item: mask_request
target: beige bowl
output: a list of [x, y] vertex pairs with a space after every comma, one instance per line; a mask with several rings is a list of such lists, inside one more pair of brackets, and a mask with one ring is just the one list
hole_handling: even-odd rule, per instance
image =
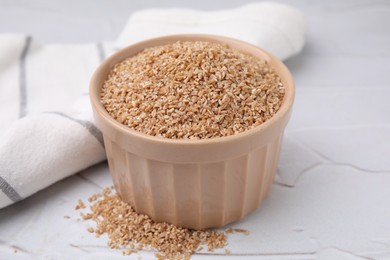
[[[108, 162], [115, 188], [122, 198], [135, 208], [137, 212], [146, 214], [156, 221], [172, 223], [179, 226], [197, 229], [223, 226], [239, 219], [256, 209], [269, 192], [277, 167], [280, 147], [284, 129], [289, 119], [294, 98], [294, 83], [290, 73], [283, 63], [267, 52], [253, 45], [235, 39], [210, 35], [175, 35], [156, 38], [132, 45], [119, 51], [103, 62], [93, 75], [90, 86], [90, 96], [96, 123], [103, 133]], [[286, 90], [281, 108], [271, 119], [253, 129], [231, 136], [200, 140], [177, 140], [151, 136], [132, 130], [113, 119], [106, 111], [100, 101], [100, 94], [103, 84], [114, 65], [146, 48], [172, 43], [178, 41], [207, 41], [227, 44], [233, 48], [242, 50], [259, 58], [267, 60], [280, 76]]]

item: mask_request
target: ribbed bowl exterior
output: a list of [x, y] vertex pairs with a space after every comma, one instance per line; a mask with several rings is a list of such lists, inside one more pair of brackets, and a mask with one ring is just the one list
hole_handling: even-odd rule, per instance
[[[225, 37], [209, 35], [175, 35], [156, 38], [133, 45], [119, 51], [103, 62], [93, 75], [90, 86], [90, 98], [94, 113], [95, 122], [103, 134], [109, 166], [115, 187], [122, 199], [134, 207], [137, 212], [146, 214], [156, 221], [163, 221], [187, 228], [200, 229], [219, 227], [240, 219], [257, 208], [269, 192], [276, 171], [283, 132], [290, 118], [294, 96], [294, 84], [290, 73], [283, 63], [262, 49], [244, 42]], [[109, 72], [114, 65], [146, 48], [175, 42], [179, 40], [201, 40], [227, 44], [234, 48], [242, 50], [268, 62], [279, 75], [285, 88], [285, 95], [279, 111], [269, 120], [254, 128], [232, 136], [199, 140], [175, 140], [149, 136], [128, 128], [111, 118], [100, 101], [101, 89]]]
[[257, 208], [268, 193], [272, 185], [277, 166], [282, 135], [280, 135], [265, 146], [239, 157], [212, 163], [196, 163], [178, 164], [148, 159], [126, 151], [118, 144], [104, 137], [109, 166], [112, 175], [115, 188], [124, 200], [134, 207], [137, 212], [141, 212], [146, 214], [156, 221], [172, 223], [176, 225], [196, 229], [222, 226], [242, 218]]

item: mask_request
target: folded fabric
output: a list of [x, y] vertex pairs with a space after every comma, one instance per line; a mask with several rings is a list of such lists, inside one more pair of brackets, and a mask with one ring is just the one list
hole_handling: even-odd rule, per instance
[[13, 124], [7, 132], [2, 136], [0, 144], [0, 165], [1, 173], [0, 182], [4, 193], [0, 193], [0, 200], [2, 205], [11, 203], [17, 201], [34, 193], [44, 187], [46, 187], [61, 179], [79, 171], [86, 166], [95, 164], [105, 159], [105, 155], [103, 141], [101, 133], [90, 121], [72, 118], [64, 114], [57, 112], [45, 113], [33, 116], [27, 116]]
[[192, 33], [215, 34], [240, 39], [266, 49], [281, 59], [286, 59], [300, 52], [304, 45], [304, 37], [306, 30], [306, 20], [302, 13], [296, 9], [283, 4], [267, 2], [249, 4], [238, 8], [219, 11], [200, 11], [177, 8], [164, 10], [148, 10], [137, 12], [130, 17], [125, 28], [115, 45], [120, 48], [139, 41], [154, 37], [170, 34]]
[[88, 99], [88, 82], [94, 70], [103, 59], [117, 49], [144, 39], [161, 35], [183, 33], [200, 33], [224, 35], [244, 40], [266, 49], [283, 60], [299, 52], [303, 48], [306, 25], [304, 16], [294, 8], [280, 4], [263, 2], [223, 11], [205, 12], [180, 9], [154, 10], [139, 11], [131, 16], [123, 32], [115, 43], [99, 43], [72, 45], [51, 44], [47, 45], [39, 44], [29, 37], [22, 35], [0, 35], [0, 111], [0, 199], [0, 208], [20, 200], [62, 179], [106, 159], [101, 133], [93, 124], [92, 113]]

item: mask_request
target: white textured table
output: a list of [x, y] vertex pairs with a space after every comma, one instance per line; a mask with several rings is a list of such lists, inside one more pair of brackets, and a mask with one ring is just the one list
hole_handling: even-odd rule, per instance
[[[278, 175], [270, 195], [261, 208], [243, 220], [231, 226], [251, 230], [250, 236], [230, 235], [228, 248], [232, 251], [231, 259], [390, 259], [390, 1], [328, 1], [324, 3], [300, 0], [291, 3], [304, 11], [309, 18], [310, 28], [305, 49], [299, 56], [292, 58], [286, 62], [296, 79], [297, 91], [293, 116], [285, 134]], [[121, 252], [107, 249], [105, 236], [98, 239], [85, 231], [92, 223], [77, 221], [78, 213], [73, 209], [78, 199], [84, 199], [111, 183], [106, 164], [101, 164], [60, 182], [21, 202], [0, 211], [0, 259], [28, 259], [32, 258], [53, 259], [123, 259]], [[129, 13], [143, 7], [162, 7], [161, 2], [107, 1], [34, 1], [8, 1], [0, 0], [0, 32], [15, 32], [30, 33], [37, 39], [48, 42], [89, 42], [115, 39], [124, 24]], [[211, 1], [200, 0], [185, 4], [177, 0], [166, 2], [166, 6], [196, 7], [204, 9], [236, 6], [244, 1]], [[205, 252], [195, 255], [193, 259], [225, 258], [223, 250], [212, 253]], [[143, 259], [153, 258], [153, 252], [139, 252]], [[70, 220], [64, 218], [65, 214], [71, 216]]]

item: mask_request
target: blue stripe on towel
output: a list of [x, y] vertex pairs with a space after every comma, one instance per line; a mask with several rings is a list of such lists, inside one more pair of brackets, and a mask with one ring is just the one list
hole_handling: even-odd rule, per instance
[[104, 144], [103, 137], [101, 132], [94, 124], [90, 122], [85, 120], [81, 120], [73, 118], [63, 113], [54, 111], [53, 112], [49, 112], [47, 113], [54, 114], [61, 116], [77, 123], [81, 125], [87, 129], [99, 142], [102, 146], [104, 149]]
[[27, 92], [26, 71], [26, 58], [28, 54], [32, 39], [29, 35], [27, 38], [26, 36], [25, 44], [19, 59], [19, 118], [20, 118], [24, 117], [27, 113]]
[[18, 193], [5, 179], [0, 176], [0, 189], [8, 198], [14, 202], [16, 202], [22, 200], [22, 198]]

